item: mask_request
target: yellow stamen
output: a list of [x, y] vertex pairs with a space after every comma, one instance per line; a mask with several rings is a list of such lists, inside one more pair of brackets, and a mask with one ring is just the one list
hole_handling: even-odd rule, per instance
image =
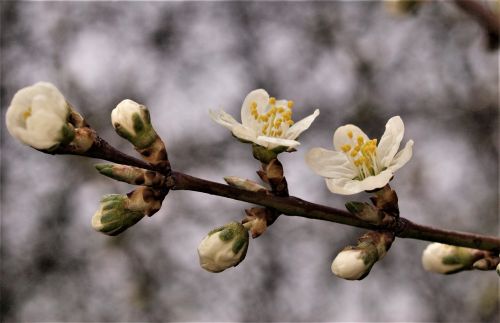
[[274, 105], [276, 102], [276, 98], [272, 97], [270, 97], [269, 102], [269, 104]]
[[286, 120], [287, 124], [290, 126], [292, 126], [294, 123], [294, 121], [290, 120]]
[[30, 106], [27, 111], [26, 109], [25, 113], [24, 111], [22, 115], [24, 120], [28, 119], [32, 114], [32, 109]]
[[358, 136], [357, 139], [358, 144], [361, 145], [364, 143], [364, 138], [362, 136]]
[[347, 133], [348, 138], [352, 139], [353, 137], [353, 133], [350, 129]]
[[346, 144], [341, 147], [341, 148], [344, 153], [346, 153], [350, 151], [351, 150], [351, 146], [348, 144]]
[[294, 102], [290, 100], [287, 102], [287, 104], [288, 108], [292, 108], [294, 106]]

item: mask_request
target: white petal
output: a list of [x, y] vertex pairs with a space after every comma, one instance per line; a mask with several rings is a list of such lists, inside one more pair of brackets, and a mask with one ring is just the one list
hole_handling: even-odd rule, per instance
[[411, 159], [412, 155], [412, 148], [414, 143], [413, 140], [409, 140], [401, 151], [397, 153], [388, 168], [393, 173], [397, 170], [403, 166]]
[[404, 125], [402, 119], [398, 116], [393, 117], [387, 122], [385, 131], [377, 147], [377, 156], [379, 160], [382, 167], [388, 167], [391, 163], [391, 162], [399, 148], [402, 139], [404, 134]]
[[357, 175], [357, 171], [353, 168], [352, 164], [344, 153], [320, 148], [312, 148], [306, 155], [306, 163], [315, 173], [321, 176], [329, 178], [353, 178]]
[[241, 125], [241, 124], [238, 123], [233, 126], [232, 131], [233, 135], [243, 140], [257, 143], [257, 135], [255, 131], [254, 130]]
[[280, 146], [286, 146], [284, 147], [294, 148], [301, 144], [300, 143], [300, 142], [293, 140], [286, 139], [273, 137], [263, 136], [259, 136], [257, 137], [257, 141], [256, 143], [269, 149], [273, 149]]
[[26, 124], [27, 130], [24, 134], [25, 136], [23, 139], [31, 146], [38, 149], [47, 149], [60, 142], [62, 135], [62, 128], [65, 122], [56, 114], [41, 110], [39, 110], [27, 119]]
[[[335, 150], [340, 151], [343, 145], [348, 144], [352, 146], [354, 140], [355, 143], [357, 139], [360, 135], [365, 141], [369, 140], [368, 136], [358, 127], [350, 124], [339, 127], [335, 132], [333, 138], [333, 143]], [[352, 131], [353, 136], [352, 139], [348, 137], [348, 131]]]
[[393, 173], [389, 170], [386, 170], [375, 176], [370, 176], [361, 181], [343, 178], [335, 179], [327, 179], [327, 185], [330, 190], [335, 193], [340, 194], [347, 195], [359, 193], [359, 192], [381, 188], [387, 184], [392, 177]]
[[316, 109], [313, 114], [312, 114], [305, 118], [299, 121], [292, 126], [286, 131], [285, 136], [286, 139], [291, 139], [293, 140], [299, 137], [299, 136], [303, 131], [307, 130], [318, 115], [320, 114], [319, 109]]
[[209, 114], [212, 120], [225, 127], [229, 129], [230, 130], [232, 130], [235, 125], [239, 124], [232, 116], [222, 110], [216, 111], [209, 110]]
[[352, 188], [348, 189], [346, 188], [346, 184], [354, 180], [347, 178], [330, 179], [326, 178], [325, 181], [328, 189], [333, 193], [344, 195], [350, 195], [358, 193], [362, 191], [362, 189], [357, 190], [353, 190]]
[[249, 93], [244, 100], [241, 111], [241, 116], [242, 124], [246, 127], [254, 129], [258, 129], [258, 123], [255, 119], [251, 114], [251, 107], [253, 101], [257, 104], [257, 110], [260, 114], [265, 110], [269, 102], [269, 94], [265, 90], [261, 89], [257, 89]]

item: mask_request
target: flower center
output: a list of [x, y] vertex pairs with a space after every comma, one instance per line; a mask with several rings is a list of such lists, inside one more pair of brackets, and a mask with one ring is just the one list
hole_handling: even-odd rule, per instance
[[281, 103], [277, 105], [275, 97], [271, 97], [264, 113], [259, 113], [256, 102], [254, 100], [251, 104], [250, 109], [251, 114], [258, 123], [258, 129], [264, 136], [278, 137], [282, 136], [290, 126], [294, 124], [293, 120], [291, 119], [292, 115], [292, 108], [295, 102], [291, 101], [287, 101], [285, 105]]
[[32, 108], [30, 105], [27, 110], [23, 112], [22, 116], [25, 122], [32, 114]]
[[341, 148], [342, 152], [344, 152], [353, 165], [357, 168], [359, 174], [356, 179], [362, 180], [367, 177], [376, 175], [381, 171], [376, 157], [377, 149], [377, 139], [373, 139], [366, 141], [361, 135], [354, 139], [353, 132], [349, 130], [346, 135], [350, 140], [352, 144], [344, 144]]

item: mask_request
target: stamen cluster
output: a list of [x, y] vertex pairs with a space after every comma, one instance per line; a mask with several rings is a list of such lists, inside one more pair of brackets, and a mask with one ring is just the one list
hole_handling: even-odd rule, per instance
[[253, 101], [250, 106], [250, 111], [251, 115], [259, 124], [259, 126], [263, 135], [274, 137], [281, 137], [285, 133], [287, 128], [293, 125], [292, 114], [293, 101], [288, 101], [282, 100], [278, 101], [273, 97], [271, 97], [265, 113], [260, 114], [257, 107], [258, 107], [257, 102]]
[[362, 136], [358, 136], [355, 141], [352, 130], [347, 131], [347, 136], [352, 142], [352, 144], [345, 144], [341, 146], [341, 149], [352, 163], [359, 171], [359, 181], [369, 176], [373, 176], [379, 173], [381, 170], [376, 157], [377, 149], [377, 138], [365, 141], [365, 140]]

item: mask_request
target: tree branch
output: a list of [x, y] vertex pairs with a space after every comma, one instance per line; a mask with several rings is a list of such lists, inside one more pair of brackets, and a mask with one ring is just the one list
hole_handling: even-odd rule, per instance
[[357, 218], [349, 212], [313, 203], [294, 197], [282, 197], [274, 196], [268, 192], [251, 192], [227, 185], [209, 181], [173, 171], [167, 182], [168, 188], [172, 190], [188, 190], [201, 192], [247, 202], [275, 209], [288, 216], [297, 216], [344, 224], [371, 230], [388, 230], [394, 232], [396, 237], [430, 241], [472, 248], [500, 252], [500, 238], [469, 233], [439, 229], [417, 224], [403, 218], [395, 218], [393, 223], [385, 226], [375, 226]]
[[275, 196], [271, 191], [263, 191], [253, 192], [191, 176], [184, 173], [161, 169], [123, 153], [110, 145], [104, 140], [96, 136], [94, 143], [90, 149], [84, 153], [76, 152], [69, 148], [60, 149], [50, 154], [73, 154], [102, 159], [113, 162], [160, 172], [167, 177], [166, 188], [173, 190], [190, 190], [247, 202], [274, 209], [283, 214], [338, 223], [376, 231], [380, 230], [391, 231], [398, 237], [416, 239], [478, 249], [500, 252], [500, 238], [463, 232], [439, 229], [414, 223], [404, 218], [394, 217], [392, 222], [386, 225], [373, 225], [358, 218], [349, 212], [342, 210], [310, 202], [291, 196]]
[[500, 37], [500, 21], [499, 17], [492, 12], [476, 1], [472, 0], [455, 0], [456, 5], [463, 11], [474, 18], [481, 26], [484, 30], [488, 38], [488, 46], [490, 49], [494, 49], [498, 48]]

